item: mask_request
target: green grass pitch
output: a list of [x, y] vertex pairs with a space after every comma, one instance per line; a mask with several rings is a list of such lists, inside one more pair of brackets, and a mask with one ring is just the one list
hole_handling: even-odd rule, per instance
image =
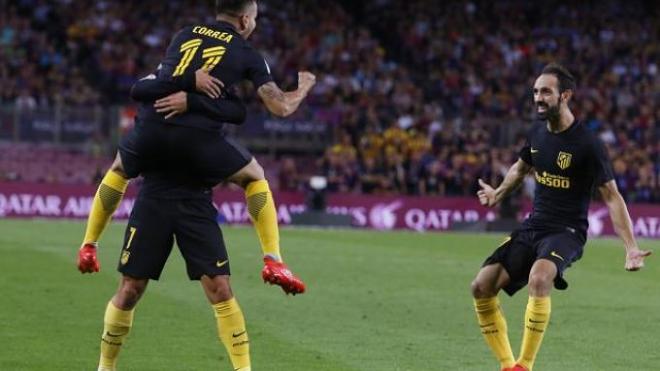
[[[254, 371], [312, 370], [445, 370], [478, 371], [499, 369], [479, 334], [468, 286], [483, 260], [502, 239], [503, 235], [485, 235], [283, 229], [283, 253], [290, 266], [307, 281], [308, 294], [288, 298], [277, 288], [263, 285], [260, 278], [260, 251], [252, 228], [223, 228], [233, 271], [232, 286], [245, 314], [250, 336]], [[83, 233], [83, 222], [20, 221], [0, 220], [0, 370], [96, 370], [104, 307], [115, 290], [119, 276], [115, 270], [124, 224], [112, 224], [103, 238], [100, 253], [102, 272], [83, 276], [75, 268], [76, 250]], [[606, 370], [660, 370], [660, 352], [656, 344], [660, 331], [660, 257], [650, 257], [643, 272], [625, 273], [623, 253], [618, 240], [603, 239], [589, 241], [583, 259], [566, 272], [570, 287], [567, 292], [554, 292], [551, 323], [536, 364], [537, 371]], [[180, 254], [175, 249], [159, 282], [152, 282], [136, 311], [134, 326], [120, 357], [119, 371], [231, 370], [224, 349], [216, 337], [214, 317], [198, 283], [188, 281]], [[501, 295], [515, 354], [519, 350], [526, 294], [523, 290], [512, 299]], [[659, 241], [640, 241], [641, 247], [660, 251]]]

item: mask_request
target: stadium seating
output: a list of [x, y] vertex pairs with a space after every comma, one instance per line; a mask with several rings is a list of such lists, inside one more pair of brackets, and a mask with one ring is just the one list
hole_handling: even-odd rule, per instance
[[[660, 130], [659, 34], [660, 19], [649, 1], [606, 1], [598, 4], [554, 2], [496, 1], [429, 2], [421, 0], [324, 1], [322, 7], [314, 0], [289, 1], [261, 0], [259, 26], [252, 41], [262, 51], [282, 87], [295, 87], [296, 70], [309, 69], [318, 74], [318, 84], [300, 115], [327, 125], [332, 135], [327, 149], [318, 148], [292, 165], [306, 170], [292, 182], [283, 171], [279, 182], [293, 188], [309, 174], [320, 173], [333, 179], [331, 189], [346, 192], [465, 195], [474, 193], [479, 176], [496, 183], [512, 160], [533, 117], [530, 85], [544, 64], [557, 59], [576, 73], [579, 85], [572, 108], [606, 142], [615, 167], [617, 183], [629, 201], [660, 202]], [[83, 0], [72, 2], [19, 1], [0, 14], [0, 73], [0, 104], [13, 104], [25, 108], [54, 105], [128, 104], [128, 88], [137, 78], [153, 70], [174, 31], [185, 24], [213, 18], [206, 3], [181, 1], [101, 2]], [[77, 162], [90, 166], [83, 155], [72, 155], [62, 151], [63, 166], [73, 177], [53, 175], [52, 180], [90, 182], [94, 177], [95, 169], [74, 169]], [[2, 159], [0, 173], [29, 172], [37, 164], [22, 167]], [[264, 111], [248, 90], [244, 94], [252, 112]], [[323, 158], [310, 162], [308, 157], [321, 153]], [[263, 159], [279, 164], [272, 155]], [[19, 178], [32, 179], [32, 175], [20, 174]], [[147, 17], [159, 22], [144, 22]]]

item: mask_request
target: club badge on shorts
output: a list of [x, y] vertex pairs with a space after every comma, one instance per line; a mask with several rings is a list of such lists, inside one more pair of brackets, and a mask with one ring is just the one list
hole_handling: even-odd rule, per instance
[[121, 257], [120, 261], [122, 265], [125, 265], [128, 261], [130, 257], [130, 251], [123, 251]]

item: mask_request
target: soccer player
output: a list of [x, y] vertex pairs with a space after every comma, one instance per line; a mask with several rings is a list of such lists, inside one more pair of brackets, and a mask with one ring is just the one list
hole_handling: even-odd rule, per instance
[[[617, 234], [623, 241], [626, 252], [625, 269], [634, 272], [644, 266], [644, 258], [652, 253], [639, 249], [634, 237], [631, 220], [623, 199], [617, 189], [604, 145], [587, 127], [575, 118], [569, 107], [576, 85], [574, 77], [560, 64], [548, 64], [534, 83], [533, 94], [538, 117], [542, 122], [531, 130], [526, 144], [520, 151], [518, 161], [510, 168], [501, 184], [496, 189], [479, 179], [478, 197], [482, 205], [493, 206], [520, 185], [526, 175], [533, 170], [536, 183], [533, 211], [518, 230], [514, 231], [486, 260], [471, 285], [475, 308], [483, 336], [504, 370], [517, 371], [532, 370], [550, 317], [551, 307], [550, 295], [552, 287], [563, 290], [568, 286], [562, 272], [582, 256], [588, 228], [587, 214], [593, 188], [597, 188], [606, 204]], [[497, 296], [501, 288], [511, 296], [527, 284], [529, 297], [525, 315], [524, 334], [519, 358], [515, 361], [507, 334], [507, 327]]]
[[158, 280], [172, 248], [175, 239], [185, 261], [188, 275], [191, 280], [199, 280], [215, 314], [219, 338], [225, 347], [234, 370], [250, 371], [249, 340], [244, 318], [240, 307], [232, 292], [229, 280], [230, 266], [221, 231], [216, 221], [217, 211], [213, 205], [211, 189], [197, 184], [184, 177], [180, 178], [156, 172], [146, 172], [126, 229], [123, 246], [119, 261], [118, 268], [122, 275], [119, 287], [106, 307], [98, 371], [115, 371], [119, 352], [132, 326], [135, 308], [150, 280]]
[[[204, 97], [178, 93], [158, 100], [154, 106], [143, 104], [140, 108], [135, 129], [123, 139], [117, 157], [102, 181], [94, 198], [82, 246], [79, 253], [79, 268], [83, 273], [98, 271], [99, 267], [96, 258], [96, 250], [100, 236], [121, 201], [129, 180], [146, 171], [179, 173], [202, 179], [207, 184], [216, 184], [225, 179], [244, 188], [250, 217], [256, 229], [264, 256], [265, 265], [262, 274], [265, 280], [281, 286], [286, 293], [302, 293], [305, 285], [286, 267], [281, 258], [276, 210], [272, 195], [262, 167], [242, 146], [221, 134], [213, 134], [208, 137], [198, 136], [197, 140], [205, 141], [205, 146], [195, 142], [177, 143], [167, 127], [188, 127], [205, 130], [218, 129], [222, 125], [205, 111], [213, 105]], [[205, 92], [213, 98], [220, 96], [220, 80], [229, 87], [245, 79], [251, 80], [269, 112], [279, 116], [287, 116], [295, 112], [315, 83], [315, 76], [307, 71], [298, 73], [298, 89], [284, 93], [273, 81], [267, 63], [246, 41], [255, 29], [258, 9], [256, 0], [216, 0], [217, 21], [210, 24], [199, 24], [184, 28], [176, 34], [168, 48], [157, 77], [188, 93], [195, 89]], [[209, 71], [213, 79], [204, 78], [202, 73], [191, 74], [191, 71]], [[173, 146], [163, 145], [162, 138], [171, 139]], [[187, 97], [189, 102], [181, 104], [182, 97]], [[207, 148], [206, 152], [200, 151], [200, 147]]]

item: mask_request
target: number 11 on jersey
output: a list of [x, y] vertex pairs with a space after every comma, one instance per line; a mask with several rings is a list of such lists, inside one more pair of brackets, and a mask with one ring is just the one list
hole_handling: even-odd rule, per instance
[[[202, 39], [192, 39], [182, 44], [179, 51], [183, 54], [181, 59], [174, 71], [172, 75], [174, 77], [182, 75], [189, 66], [202, 43]], [[202, 54], [203, 61], [205, 61], [202, 68], [207, 71], [210, 71], [220, 62], [226, 51], [225, 46], [217, 46], [203, 49]]]

